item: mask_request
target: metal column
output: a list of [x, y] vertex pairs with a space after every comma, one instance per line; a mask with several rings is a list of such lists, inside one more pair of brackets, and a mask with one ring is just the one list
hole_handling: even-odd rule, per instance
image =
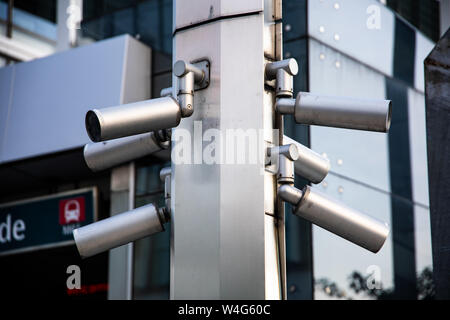
[[[130, 243], [109, 251], [109, 264], [108, 281], [109, 285], [108, 296], [108, 300], [131, 300], [133, 296], [133, 260], [134, 244]], [[135, 168], [134, 163], [131, 163], [112, 170], [111, 177], [111, 216], [134, 209]]]
[[60, 51], [67, 50], [73, 47], [76, 47], [78, 43], [78, 31], [82, 19], [83, 11], [83, 0], [58, 0], [57, 5], [57, 33], [58, 37], [57, 42], [57, 50]]
[[189, 62], [204, 58], [211, 62], [211, 82], [208, 88], [195, 93], [195, 111], [192, 117], [181, 120], [180, 126], [173, 130], [173, 152], [177, 151], [181, 142], [177, 137], [189, 133], [192, 143], [192, 152], [188, 152], [190, 159], [184, 163], [172, 160], [171, 299], [282, 299], [284, 295], [284, 213], [281, 206], [276, 203], [276, 180], [274, 174], [264, 171], [264, 162], [250, 163], [248, 154], [245, 164], [206, 164], [201, 154], [212, 141], [202, 141], [202, 133], [211, 128], [223, 138], [215, 140], [217, 150], [227, 153], [226, 143], [230, 143], [226, 130], [244, 130], [250, 135], [263, 133], [263, 139], [258, 139], [257, 159], [265, 156], [265, 146], [279, 145], [280, 139], [273, 129], [281, 125], [281, 119], [276, 119], [273, 106], [275, 97], [273, 90], [265, 84], [264, 66], [267, 62], [281, 59], [281, 24], [277, 23], [281, 17], [281, 0], [198, 0], [194, 1], [176, 0], [174, 4], [174, 52], [173, 61], [182, 60]]

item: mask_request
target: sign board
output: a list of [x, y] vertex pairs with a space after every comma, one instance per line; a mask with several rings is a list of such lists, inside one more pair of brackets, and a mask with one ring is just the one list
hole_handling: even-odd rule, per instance
[[97, 192], [95, 188], [81, 189], [49, 196], [25, 200], [17, 202], [0, 205], [0, 256], [9, 254], [20, 253], [38, 249], [45, 249], [54, 247], [74, 244], [72, 233], [73, 230], [80, 227], [94, 222], [97, 218], [96, 209], [96, 204]]

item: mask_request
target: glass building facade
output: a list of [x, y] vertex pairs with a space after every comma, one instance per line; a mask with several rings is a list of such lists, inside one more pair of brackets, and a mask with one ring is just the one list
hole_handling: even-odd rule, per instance
[[[439, 34], [439, 4], [434, 1], [384, 1], [386, 5], [370, 0], [359, 1], [283, 0], [284, 57], [297, 59], [301, 71], [295, 79], [295, 92], [304, 91], [333, 95], [391, 99], [394, 105], [392, 127], [389, 135], [340, 129], [296, 125], [291, 116], [285, 119], [286, 134], [330, 159], [332, 166], [330, 174], [317, 188], [353, 207], [389, 223], [392, 232], [379, 254], [373, 255], [320, 228], [292, 215], [287, 215], [286, 235], [287, 251], [287, 285], [288, 299], [433, 299], [431, 243], [428, 190], [424, 95], [421, 57], [431, 49]], [[101, 40], [128, 33], [152, 48], [152, 97], [158, 97], [161, 89], [171, 86], [172, 43], [172, 0], [100, 0], [96, 1], [84, 1], [81, 29], [83, 37]], [[134, 299], [168, 299], [170, 276], [170, 234], [166, 232], [136, 242], [134, 249]], [[151, 158], [137, 161], [135, 200], [136, 208], [151, 202], [163, 202], [163, 184], [159, 178], [159, 172], [166, 164]], [[41, 18], [50, 23], [55, 23], [56, 1], [15, 1], [17, 8]], [[352, 24], [344, 25], [345, 15], [351, 13], [364, 25], [355, 31], [365, 38], [350, 39]], [[374, 31], [369, 30], [370, 6], [380, 9], [381, 29]], [[375, 54], [364, 42], [377, 41], [386, 37], [391, 39], [390, 47], [379, 48]], [[306, 182], [297, 177], [297, 187], [303, 187]]]
[[[52, 23], [56, 23], [57, 0], [14, 0], [13, 4], [15, 8], [28, 13], [32, 15], [43, 19]], [[8, 3], [8, 0], [1, 0], [0, 2]]]

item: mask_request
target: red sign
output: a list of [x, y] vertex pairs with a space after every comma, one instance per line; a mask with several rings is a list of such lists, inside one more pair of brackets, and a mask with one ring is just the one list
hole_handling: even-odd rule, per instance
[[66, 293], [70, 296], [83, 295], [94, 294], [100, 292], [104, 292], [108, 291], [108, 284], [95, 284], [93, 285], [83, 285], [82, 284], [81, 289], [67, 289]]
[[84, 197], [75, 198], [63, 200], [59, 201], [59, 225], [66, 225], [78, 223], [85, 221], [85, 201]]

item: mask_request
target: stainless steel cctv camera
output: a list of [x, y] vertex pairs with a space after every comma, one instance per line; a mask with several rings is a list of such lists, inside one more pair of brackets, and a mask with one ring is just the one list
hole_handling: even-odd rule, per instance
[[100, 109], [95, 109], [91, 110], [86, 114], [85, 123], [87, 132], [90, 138], [94, 142], [99, 142], [126, 137], [163, 129], [169, 129], [178, 126], [182, 118], [188, 117], [192, 115], [194, 111], [194, 91], [206, 88], [209, 84], [209, 76], [210, 64], [206, 59], [192, 64], [181, 61], [177, 61], [174, 66], [174, 73], [178, 78], [176, 98], [171, 96], [169, 90], [164, 91], [164, 96], [160, 98], [134, 103]]
[[372, 252], [376, 253], [381, 249], [389, 234], [389, 229], [387, 224], [351, 208], [340, 202], [335, 200], [316, 190], [308, 186], [302, 191], [290, 185], [285, 184], [279, 188], [278, 194], [281, 199], [293, 205], [293, 213], [298, 216], [303, 218], [347, 240]]
[[151, 204], [120, 214], [111, 217], [100, 221], [74, 230], [73, 235], [79, 253], [82, 258], [90, 257], [103, 252], [157, 233], [164, 231], [164, 224], [170, 220], [170, 216], [165, 208], [159, 208], [152, 204]]
[[284, 135], [283, 140], [285, 145], [280, 147], [268, 148], [266, 166], [278, 164], [279, 174], [289, 180], [294, 179], [294, 173], [302, 177], [315, 184], [321, 183], [328, 174], [330, 169], [330, 161], [317, 153], [294, 140]]
[[178, 80], [176, 95], [172, 87], [163, 89], [161, 93], [161, 98], [107, 108], [90, 110], [86, 115], [85, 122], [88, 135], [94, 143], [86, 145], [84, 149], [85, 162], [92, 171], [100, 171], [131, 160], [167, 149], [170, 145], [170, 129], [178, 126], [182, 118], [192, 115], [194, 108], [194, 91], [208, 88], [210, 80], [210, 64], [208, 60], [201, 60], [192, 64], [181, 61], [176, 62], [173, 69]]
[[160, 179], [165, 182], [165, 190], [164, 195], [166, 207], [160, 208], [153, 204], [150, 204], [100, 221], [74, 230], [73, 235], [79, 253], [82, 258], [87, 258], [100, 253], [160, 232], [164, 231], [164, 224], [170, 221], [171, 183], [171, 167], [160, 170]]
[[327, 96], [308, 93], [300, 92], [295, 99], [284, 98], [280, 99], [276, 102], [276, 107], [277, 111], [283, 114], [290, 114], [294, 115], [296, 123], [303, 124], [362, 130], [381, 132], [388, 132], [391, 124], [392, 108], [392, 102], [388, 100], [360, 99], [355, 98]]
[[281, 114], [290, 114], [294, 115], [296, 123], [301, 124], [326, 126], [351, 129], [365, 130], [379, 132], [386, 132], [390, 129], [392, 110], [392, 103], [388, 100], [360, 99], [354, 98], [326, 96], [302, 92], [298, 93], [297, 98], [293, 100], [293, 78], [298, 72], [298, 66], [296, 60], [291, 58], [285, 60], [269, 63], [265, 66], [266, 80], [272, 80], [276, 79], [276, 111]]
[[[330, 171], [330, 163], [318, 154], [287, 137], [283, 137], [284, 146], [271, 148], [271, 153], [277, 153], [279, 157], [279, 166], [277, 174], [278, 190], [278, 195], [280, 199], [293, 205], [295, 214], [352, 242], [373, 252], [379, 252], [389, 233], [388, 225], [348, 207], [342, 203], [334, 200], [308, 186], [302, 191], [294, 187], [294, 172], [314, 183], [320, 183]], [[301, 92], [293, 100], [293, 77], [298, 70], [294, 58], [266, 64], [266, 80], [276, 80], [276, 111], [282, 115], [292, 114], [297, 124], [316, 125], [381, 132], [388, 132], [391, 124], [392, 104], [390, 100], [376, 100], [336, 97], [319, 95]], [[296, 146], [297, 151], [292, 152], [292, 146]]]
[[87, 144], [84, 148], [84, 158], [87, 165], [93, 172], [104, 170], [129, 161], [167, 149], [170, 145], [170, 130], [162, 130], [158, 132], [145, 133], [138, 135], [96, 143]]
[[98, 142], [125, 137], [178, 126], [181, 120], [181, 110], [177, 101], [171, 97], [165, 97], [120, 106], [91, 110], [86, 115], [86, 128], [89, 136], [93, 142]]
[[300, 176], [315, 184], [321, 183], [325, 178], [328, 174], [331, 166], [329, 159], [326, 158], [319, 154], [296, 141], [286, 136], [284, 136], [283, 140], [285, 144], [292, 144], [296, 146], [299, 154], [298, 159], [294, 161], [294, 165], [295, 173]]
[[[278, 170], [277, 174], [278, 190], [278, 198], [293, 205], [293, 213], [327, 230], [364, 248], [375, 253], [379, 251], [383, 245], [389, 233], [389, 229], [387, 225], [377, 220], [349, 207], [342, 203], [330, 198], [324, 194], [308, 186], [302, 191], [294, 187], [295, 175], [294, 177], [295, 163], [299, 163], [305, 173], [304, 177], [321, 181], [326, 175], [330, 167], [329, 161], [317, 155], [312, 151], [305, 147], [300, 145], [288, 137], [284, 137], [283, 140], [290, 143], [285, 145], [268, 149], [268, 155], [271, 156], [271, 162], [278, 156]], [[302, 152], [307, 155], [302, 160]], [[310, 170], [313, 174], [308, 174]]]

